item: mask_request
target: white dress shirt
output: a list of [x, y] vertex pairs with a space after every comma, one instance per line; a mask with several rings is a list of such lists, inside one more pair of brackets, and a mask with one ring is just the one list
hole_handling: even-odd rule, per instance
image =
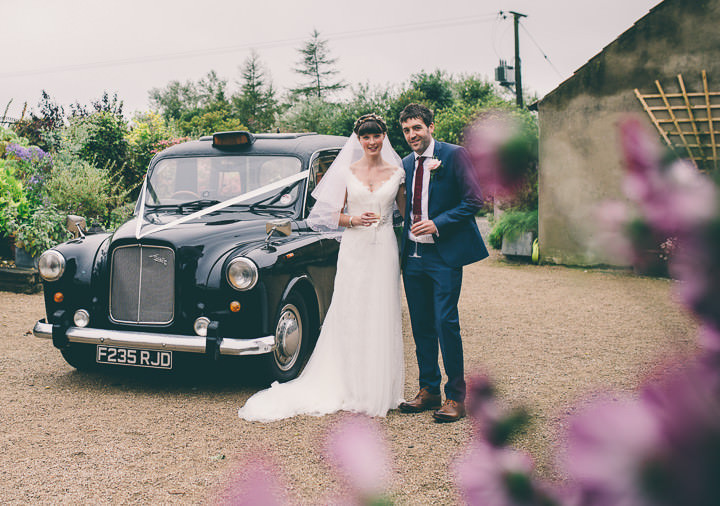
[[[435, 141], [432, 138], [428, 147], [422, 155], [415, 154], [415, 162], [414, 171], [417, 172], [418, 160], [420, 156], [426, 157], [423, 166], [422, 201], [421, 199], [421, 220], [428, 220], [428, 200], [429, 194], [430, 172], [427, 162], [434, 156]], [[416, 242], [423, 243], [434, 243], [434, 239], [431, 233], [416, 237], [409, 231], [409, 239]], [[413, 193], [415, 187], [413, 178]]]

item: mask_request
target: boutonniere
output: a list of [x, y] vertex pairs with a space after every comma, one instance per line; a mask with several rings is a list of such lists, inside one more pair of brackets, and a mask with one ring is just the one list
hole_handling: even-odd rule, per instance
[[439, 159], [435, 158], [431, 158], [427, 163], [427, 167], [430, 172], [430, 181], [433, 181], [437, 176], [442, 163]]

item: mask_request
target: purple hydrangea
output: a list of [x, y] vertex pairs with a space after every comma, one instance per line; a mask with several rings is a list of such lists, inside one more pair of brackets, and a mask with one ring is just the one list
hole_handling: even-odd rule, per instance
[[30, 163], [51, 160], [51, 156], [50, 154], [35, 146], [25, 147], [18, 144], [11, 143], [6, 146], [6, 154], [11, 155], [11, 158], [21, 161]]

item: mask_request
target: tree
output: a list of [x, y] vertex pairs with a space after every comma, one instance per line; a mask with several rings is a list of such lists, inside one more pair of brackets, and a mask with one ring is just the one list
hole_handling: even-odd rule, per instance
[[308, 97], [312, 96], [322, 98], [329, 93], [343, 89], [348, 85], [341, 80], [333, 82], [333, 77], [339, 72], [332, 66], [337, 62], [337, 58], [330, 58], [328, 42], [320, 38], [320, 33], [314, 28], [310, 38], [299, 51], [301, 55], [301, 61], [295, 71], [306, 78], [306, 82], [291, 90], [294, 95]]
[[189, 80], [184, 83], [176, 80], [171, 82], [164, 88], [153, 88], [149, 93], [150, 104], [153, 109], [158, 111], [168, 120], [179, 120], [183, 114], [196, 109], [200, 107], [200, 97], [196, 87], [195, 83]]
[[247, 125], [253, 132], [268, 130], [273, 126], [278, 108], [275, 92], [271, 82], [267, 81], [265, 68], [260, 59], [258, 54], [253, 50], [250, 55], [245, 61], [241, 70], [242, 80], [237, 83], [241, 85], [240, 94], [232, 97], [233, 107], [242, 123]]
[[45, 90], [42, 91], [41, 99], [38, 105], [40, 109], [39, 115], [31, 111], [29, 119], [22, 118], [12, 127], [19, 136], [27, 138], [30, 143], [39, 147], [46, 151], [50, 151], [57, 147], [58, 141], [56, 133], [65, 125], [65, 112], [63, 107], [55, 102]]
[[198, 93], [199, 107], [204, 108], [217, 103], [227, 103], [226, 91], [227, 89], [227, 80], [221, 79], [213, 69], [204, 77], [199, 80], [196, 88]]
[[320, 98], [313, 96], [309, 96], [307, 100], [295, 102], [283, 115], [278, 126], [284, 131], [303, 132], [314, 132], [322, 134], [333, 133], [333, 127], [337, 113], [342, 107], [341, 105], [324, 101]]
[[[121, 119], [123, 118], [123, 101], [118, 98], [118, 94], [115, 92], [111, 98], [108, 92], [104, 91], [100, 100], [91, 101], [91, 106], [94, 111], [95, 112], [106, 112], [114, 115]], [[71, 112], [71, 116], [85, 117], [90, 115], [93, 111], [91, 111], [85, 106], [76, 101], [75, 104], [70, 105]]]
[[451, 77], [447, 77], [444, 72], [437, 70], [430, 74], [423, 72], [412, 75], [410, 85], [412, 89], [419, 91], [425, 96], [431, 107], [436, 113], [440, 110], [453, 105], [454, 99], [452, 89], [453, 81]]
[[150, 91], [150, 98], [151, 106], [162, 114], [164, 118], [184, 136], [192, 136], [208, 134], [218, 131], [240, 128], [242, 122], [237, 116], [232, 114], [231, 105], [227, 97], [227, 80], [220, 78], [212, 69], [205, 77], [195, 82], [189, 80], [184, 84], [177, 81], [172, 81], [164, 88], [155, 88]]

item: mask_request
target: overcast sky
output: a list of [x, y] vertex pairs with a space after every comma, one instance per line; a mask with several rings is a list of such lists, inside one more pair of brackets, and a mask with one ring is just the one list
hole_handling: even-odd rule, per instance
[[240, 67], [252, 48], [256, 48], [278, 92], [298, 84], [300, 78], [292, 70], [299, 58], [297, 50], [315, 27], [328, 42], [341, 76], [349, 84], [398, 85], [408, 80], [413, 73], [440, 69], [453, 74], [478, 73], [492, 79], [499, 59], [514, 59], [512, 16], [505, 19], [498, 12], [513, 10], [527, 15], [521, 22], [520, 38], [524, 87], [543, 97], [657, 4], [660, 0], [361, 0], [271, 0], [251, 2], [244, 0], [0, 0], [3, 23], [0, 39], [3, 55], [0, 65], [0, 116], [12, 98], [8, 116], [19, 117], [24, 102], [36, 109], [43, 88], [63, 106], [78, 101], [84, 105], [101, 96], [104, 90], [117, 94], [125, 103], [125, 112], [149, 109], [148, 91], [174, 80], [197, 80], [212, 69], [229, 81], [230, 89], [235, 89]]

